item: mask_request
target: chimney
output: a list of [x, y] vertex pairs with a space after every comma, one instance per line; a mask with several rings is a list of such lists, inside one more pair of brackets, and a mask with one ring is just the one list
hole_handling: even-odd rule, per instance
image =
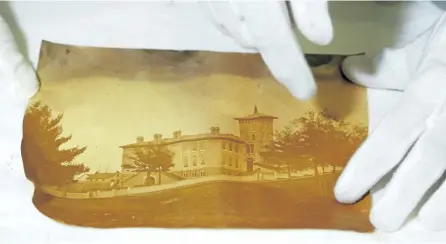
[[154, 134], [154, 140], [155, 144], [160, 144], [162, 140], [162, 135], [160, 134]]
[[218, 135], [219, 133], [219, 127], [212, 127], [210, 128], [211, 132], [211, 135]]
[[178, 131], [174, 131], [173, 134], [173, 138], [177, 139], [181, 138], [181, 134], [182, 136], [181, 131], [182, 130], [176, 130]]
[[144, 142], [144, 137], [143, 136], [139, 136], [137, 137], [136, 138], [136, 143], [140, 143]]

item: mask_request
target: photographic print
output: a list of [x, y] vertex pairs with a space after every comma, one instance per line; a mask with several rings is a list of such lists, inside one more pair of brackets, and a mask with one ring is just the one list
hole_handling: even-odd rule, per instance
[[127, 227], [292, 229], [297, 228], [332, 229], [366, 232], [374, 230], [368, 220], [371, 200], [367, 197], [352, 206], [337, 203], [332, 192], [336, 181], [351, 156], [367, 136], [368, 126], [366, 90], [344, 80], [339, 72], [339, 64], [345, 56], [333, 55], [305, 55], [317, 81], [318, 91], [317, 96], [308, 101], [297, 101], [270, 73], [259, 54], [229, 53], [201, 51], [144, 50], [80, 47], [43, 41], [41, 49], [38, 72], [41, 83], [40, 90], [30, 101], [25, 115], [22, 154], [26, 175], [36, 186], [33, 202], [42, 214], [62, 223], [79, 226], [102, 228]]

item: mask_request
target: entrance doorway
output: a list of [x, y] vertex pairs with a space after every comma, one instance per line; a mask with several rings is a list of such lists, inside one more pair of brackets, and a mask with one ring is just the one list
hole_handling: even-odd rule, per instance
[[253, 160], [252, 158], [248, 158], [247, 161], [247, 172], [253, 172]]

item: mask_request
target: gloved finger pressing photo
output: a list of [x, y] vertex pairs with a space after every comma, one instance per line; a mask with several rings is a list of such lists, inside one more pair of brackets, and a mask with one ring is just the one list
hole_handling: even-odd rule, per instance
[[[398, 105], [391, 110], [383, 119], [365, 142], [353, 156], [339, 179], [335, 188], [335, 195], [340, 202], [353, 203], [359, 199], [385, 175], [401, 162], [401, 166], [385, 190], [383, 199], [372, 210], [372, 221], [376, 228], [388, 231], [393, 231], [398, 229], [430, 186], [436, 181], [444, 170], [441, 162], [436, 157], [441, 158], [441, 153], [431, 148], [438, 148], [438, 142], [435, 138], [441, 129], [440, 114], [446, 100], [446, 78], [445, 59], [441, 54], [445, 47], [446, 29], [445, 19], [443, 16], [434, 27], [425, 46], [420, 46], [424, 51], [419, 65], [412, 80], [408, 84]], [[411, 193], [407, 192], [410, 186], [406, 179], [411, 178], [407, 176], [416, 172], [421, 172], [416, 181], [418, 185]], [[427, 168], [424, 172], [420, 169], [421, 165]], [[403, 191], [401, 185], [405, 185]]]
[[253, 48], [260, 53], [264, 61], [270, 70], [273, 76], [289, 90], [291, 94], [300, 100], [306, 100], [311, 98], [316, 92], [317, 88], [311, 71], [306, 62], [304, 55], [296, 37], [290, 17], [289, 11], [291, 11], [298, 27], [309, 40], [315, 43], [323, 45], [327, 44], [333, 39], [333, 29], [328, 10], [328, 6], [327, 0], [320, 0], [318, 1], [307, 1], [291, 2], [292, 8], [288, 8], [285, 2], [281, 2], [271, 1], [259, 3], [241, 2], [226, 2], [208, 3], [218, 27], [234, 39], [242, 46], [248, 48]]

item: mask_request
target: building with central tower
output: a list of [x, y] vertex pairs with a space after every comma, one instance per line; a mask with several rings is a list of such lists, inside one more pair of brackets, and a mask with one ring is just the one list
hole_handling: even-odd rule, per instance
[[[272, 142], [274, 135], [274, 121], [277, 117], [259, 113], [256, 105], [252, 114], [242, 117], [234, 118], [239, 124], [239, 135], [227, 133], [221, 133], [219, 127], [211, 127], [207, 133], [192, 135], [185, 135], [178, 131], [173, 131], [173, 137], [169, 138], [165, 138], [160, 134], [155, 134], [153, 140], [145, 141], [143, 136], [138, 136], [135, 143], [120, 146], [123, 150], [122, 159], [122, 165], [133, 164], [132, 155], [138, 147], [163, 146], [167, 147], [173, 154], [172, 162], [174, 166], [165, 174], [175, 178], [185, 179], [211, 175], [227, 174], [234, 175], [243, 174], [243, 172], [252, 172], [254, 164], [262, 161], [260, 154], [260, 149]], [[132, 173], [123, 167], [122, 167], [122, 173]]]

